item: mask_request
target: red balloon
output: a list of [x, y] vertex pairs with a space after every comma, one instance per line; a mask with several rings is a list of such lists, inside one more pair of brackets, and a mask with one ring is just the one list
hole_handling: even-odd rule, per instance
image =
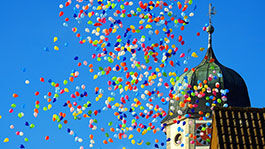
[[183, 38], [182, 38], [181, 34], [178, 39], [179, 42], [181, 42]]
[[59, 14], [60, 17], [63, 16], [64, 12], [62, 10]]

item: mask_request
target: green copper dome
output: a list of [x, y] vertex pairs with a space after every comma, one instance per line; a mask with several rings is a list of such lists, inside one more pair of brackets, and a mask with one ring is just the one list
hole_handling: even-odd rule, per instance
[[[209, 43], [207, 52], [205, 57], [200, 64], [193, 69], [186, 72], [181, 75], [175, 85], [174, 94], [180, 98], [178, 100], [174, 99], [170, 99], [169, 106], [168, 115], [162, 120], [162, 124], [163, 123], [174, 118], [188, 114], [192, 117], [203, 117], [206, 113], [211, 114], [212, 104], [218, 106], [222, 106], [226, 105], [234, 107], [250, 107], [250, 102], [246, 85], [243, 79], [238, 73], [231, 69], [226, 67], [219, 63], [214, 54], [211, 44], [211, 35], [214, 27], [210, 26], [211, 28], [207, 30], [209, 33]], [[208, 90], [204, 91], [204, 95], [202, 98], [198, 98], [198, 96], [194, 96], [195, 92], [200, 92], [200, 90], [194, 90], [194, 86], [198, 87], [199, 83], [206, 85], [202, 82], [207, 79]], [[222, 92], [228, 91], [224, 89], [226, 89], [230, 91], [226, 94]], [[180, 106], [181, 102], [186, 104], [184, 106]], [[205, 114], [199, 114], [200, 111]], [[214, 87], [216, 90], [212, 91]]]

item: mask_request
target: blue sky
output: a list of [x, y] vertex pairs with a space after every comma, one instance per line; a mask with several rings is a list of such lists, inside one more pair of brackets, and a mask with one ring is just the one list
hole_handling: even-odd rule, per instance
[[[0, 16], [1, 17], [0, 32], [0, 48], [1, 84], [0, 88], [1, 98], [1, 102], [0, 115], [2, 115], [2, 119], [0, 119], [0, 148], [17, 148], [22, 144], [29, 148], [77, 148], [81, 145], [75, 142], [73, 137], [67, 134], [66, 129], [68, 127], [74, 130], [77, 136], [82, 136], [85, 142], [89, 142], [88, 135], [95, 132], [88, 128], [88, 120], [73, 121], [69, 119], [69, 123], [60, 130], [57, 127], [57, 123], [52, 121], [52, 116], [53, 112], [42, 112], [37, 119], [33, 118], [34, 101], [39, 99], [44, 106], [44, 102], [43, 96], [45, 92], [54, 90], [48, 83], [44, 84], [39, 81], [40, 76], [46, 80], [51, 79], [57, 82], [61, 82], [68, 78], [73, 69], [77, 69], [76, 63], [73, 59], [76, 55], [82, 60], [89, 60], [94, 49], [88, 46], [79, 44], [77, 39], [70, 29], [62, 26], [63, 20], [58, 17], [59, 11], [59, 4], [65, 1], [60, 0], [56, 1], [51, 0], [43, 2], [31, 0], [25, 1], [5, 1], [1, 2]], [[217, 13], [213, 18], [213, 23], [215, 30], [213, 37], [213, 46], [216, 57], [222, 64], [237, 71], [245, 81], [247, 85], [252, 106], [261, 108], [265, 106], [264, 95], [264, 88], [265, 62], [264, 57], [265, 53], [264, 38], [265, 31], [264, 8], [264, 1], [258, 0], [255, 3], [245, 0], [239, 1], [213, 1], [214, 6], [216, 7]], [[197, 4], [197, 9], [195, 15], [191, 20], [191, 24], [184, 33], [188, 44], [187, 48], [197, 49], [202, 46], [207, 47], [207, 34], [201, 30], [202, 26], [208, 22], [208, 0], [201, 0], [198, 2], [193, 1]], [[116, 139], [113, 144], [103, 145], [102, 141], [96, 140], [95, 148], [121, 148], [124, 146], [129, 149], [132, 148], [145, 148], [145, 146], [132, 145], [128, 139], [120, 140]], [[90, 81], [93, 75], [88, 72], [88, 69], [80, 69], [80, 77], [75, 83], [70, 85], [69, 88], [74, 88]], [[156, 138], [161, 142], [165, 141], [165, 136], [161, 132], [155, 136], [149, 135], [142, 137], [143, 140], [148, 140], [153, 143]], [[17, 105], [15, 112], [25, 112], [25, 117], [21, 119], [17, 118], [17, 114], [9, 114], [8, 111], [12, 102]], [[96, 97], [93, 93], [94, 85], [105, 86], [100, 80], [95, 80], [92, 86], [87, 85], [89, 95]], [[189, 66], [195, 66], [200, 62], [205, 52], [198, 53], [199, 58], [190, 60]], [[113, 115], [106, 112], [104, 116], [100, 116], [96, 117], [102, 126], [106, 125], [104, 122], [106, 118]], [[58, 101], [62, 103], [54, 106], [54, 113], [63, 111], [61, 105], [64, 101]], [[36, 128], [30, 129], [24, 125], [25, 120], [35, 124]], [[15, 131], [24, 131], [24, 137], [16, 136]], [[61, 49], [58, 51], [52, 50], [54, 45], [58, 45]], [[42, 93], [40, 97], [35, 97], [34, 94], [37, 90]], [[19, 93], [19, 98], [11, 98], [14, 92]], [[7, 137], [10, 139], [10, 143], [3, 143], [2, 140]], [[51, 138], [48, 142], [43, 139], [47, 134]], [[57, 43], [53, 43], [53, 39], [56, 35], [59, 39]], [[180, 75], [183, 69], [176, 68], [177, 74]], [[11, 124], [16, 125], [14, 130], [8, 129]], [[100, 138], [104, 136], [104, 134], [96, 134], [96, 137]], [[201, 32], [201, 37], [196, 37], [196, 32]], [[96, 63], [95, 68], [105, 64]], [[25, 137], [29, 138], [29, 142], [23, 142]], [[84, 147], [88, 148], [89, 143], [83, 143]], [[30, 84], [26, 85], [24, 80], [29, 80]], [[42, 49], [48, 46], [49, 52]], [[102, 102], [99, 106], [104, 105], [104, 100]], [[68, 46], [63, 45], [68, 42]], [[167, 106], [163, 107], [167, 110]], [[106, 121], [111, 121], [112, 118]]]

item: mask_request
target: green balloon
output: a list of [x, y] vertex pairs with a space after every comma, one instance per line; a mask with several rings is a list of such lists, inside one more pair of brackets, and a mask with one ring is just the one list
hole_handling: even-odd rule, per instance
[[36, 108], [39, 109], [39, 105], [35, 105]]
[[30, 128], [34, 128], [35, 126], [36, 125], [32, 124], [31, 123]]
[[113, 97], [112, 96], [111, 101], [114, 101], [116, 99]]
[[120, 8], [123, 9], [125, 8], [124, 5], [120, 5]]
[[92, 21], [88, 21], [88, 24], [93, 24], [93, 22]]
[[56, 93], [54, 96], [56, 98], [60, 97], [58, 96], [60, 95]]
[[92, 120], [96, 123], [98, 122], [96, 119]]
[[90, 109], [88, 112], [89, 115], [93, 113], [92, 112]]
[[60, 130], [62, 128], [62, 124], [59, 124], [58, 127]]
[[47, 107], [43, 107], [43, 111], [47, 111]]
[[30, 140], [27, 138], [25, 138], [24, 141], [27, 142]]
[[146, 142], [146, 145], [150, 145], [151, 143], [150, 142]]
[[117, 77], [113, 77], [112, 80], [115, 81], [117, 80]]
[[112, 122], [109, 122], [108, 125], [111, 126], [112, 126]]
[[97, 61], [101, 61], [101, 58], [99, 57], [98, 56]]
[[64, 80], [63, 83], [65, 85], [69, 82], [66, 80]]

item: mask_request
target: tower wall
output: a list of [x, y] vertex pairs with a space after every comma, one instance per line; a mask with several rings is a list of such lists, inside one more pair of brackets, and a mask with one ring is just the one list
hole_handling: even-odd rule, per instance
[[[171, 121], [167, 122], [166, 131], [167, 138], [171, 138], [171, 140], [167, 142], [167, 149], [209, 149], [209, 145], [198, 145], [198, 143], [196, 140], [192, 145], [191, 142], [195, 140], [186, 135], [189, 134], [193, 134], [193, 136], [196, 136], [196, 130], [197, 130], [196, 126], [200, 126], [201, 125], [210, 122], [211, 124], [212, 120], [200, 120], [192, 118], [187, 118], [179, 121], [181, 122], [179, 123], [173, 123], [172, 119]], [[180, 141], [181, 142], [176, 142], [175, 139], [179, 134], [181, 138], [178, 137]], [[182, 124], [185, 123], [185, 125]]]
[[[179, 124], [175, 123], [169, 123], [166, 127], [167, 138], [171, 138], [171, 141], [167, 142], [167, 149], [180, 149], [178, 148], [185, 149], [194, 149], [195, 146], [196, 145], [188, 143], [192, 140], [188, 137], [185, 137], [186, 134], [192, 132], [194, 132], [195, 126], [196, 125], [189, 125], [189, 123], [191, 120], [194, 124], [195, 120], [196, 119], [188, 118], [186, 119], [181, 121]], [[181, 143], [179, 144], [178, 145], [175, 141], [175, 137], [180, 134], [181, 136]], [[183, 127], [183, 124], [184, 120], [186, 124]], [[180, 127], [181, 129], [177, 128]]]

